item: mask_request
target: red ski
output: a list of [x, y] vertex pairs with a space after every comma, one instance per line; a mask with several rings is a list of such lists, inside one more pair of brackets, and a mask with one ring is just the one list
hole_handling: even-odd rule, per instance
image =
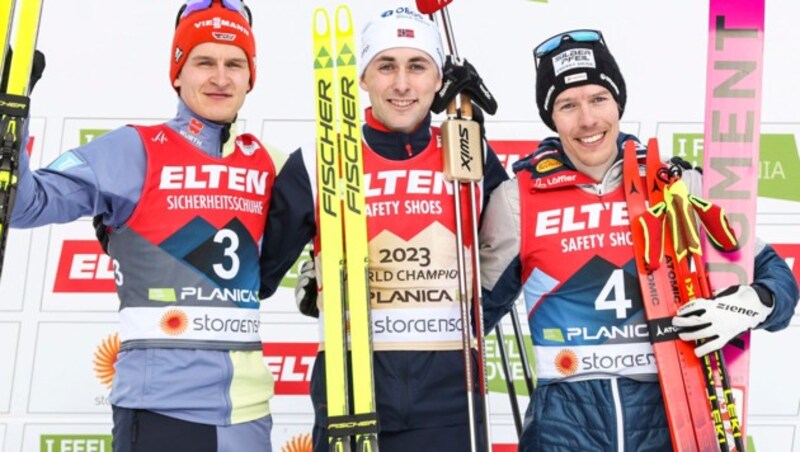
[[[660, 165], [657, 142], [651, 139], [647, 152], [649, 163], [644, 187], [642, 180], [636, 143], [632, 141], [626, 143], [624, 152], [624, 186], [643, 301], [659, 373], [659, 379], [675, 451], [719, 451], [705, 388], [704, 369], [693, 351], [693, 345], [680, 340], [671, 324], [671, 320], [684, 300], [676, 278], [675, 257], [670, 253], [665, 253], [665, 249], [671, 249], [671, 238], [661, 229], [645, 226], [648, 200], [653, 206], [664, 198], [655, 174]], [[655, 231], [662, 237], [647, 237]], [[666, 265], [661, 265], [661, 257], [666, 257]]]

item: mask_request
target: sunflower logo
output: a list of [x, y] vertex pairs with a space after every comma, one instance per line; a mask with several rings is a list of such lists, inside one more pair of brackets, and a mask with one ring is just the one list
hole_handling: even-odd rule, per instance
[[566, 349], [559, 352], [554, 359], [554, 363], [557, 371], [564, 376], [569, 376], [574, 374], [578, 368], [578, 357], [572, 350]]
[[183, 334], [187, 328], [189, 321], [188, 317], [183, 311], [176, 309], [170, 309], [163, 315], [160, 321], [160, 326], [162, 330], [169, 335], [176, 336]]
[[94, 369], [96, 376], [101, 383], [108, 388], [110, 388], [115, 374], [114, 364], [116, 363], [120, 347], [119, 333], [109, 336], [102, 341], [95, 352], [93, 361]]
[[291, 439], [281, 448], [281, 452], [312, 452], [312, 441], [311, 434], [302, 434], [295, 436]]

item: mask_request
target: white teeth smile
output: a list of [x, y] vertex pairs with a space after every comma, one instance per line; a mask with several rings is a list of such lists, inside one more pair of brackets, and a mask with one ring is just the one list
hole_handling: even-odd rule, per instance
[[581, 138], [580, 140], [582, 143], [589, 144], [599, 141], [603, 136], [603, 132], [589, 137]]
[[390, 102], [394, 105], [398, 107], [406, 107], [412, 104], [414, 100], [391, 100]]

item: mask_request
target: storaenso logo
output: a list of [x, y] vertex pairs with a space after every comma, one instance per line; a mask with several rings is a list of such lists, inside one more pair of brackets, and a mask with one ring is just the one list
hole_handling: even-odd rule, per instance
[[115, 369], [114, 365], [116, 362], [120, 347], [119, 333], [106, 337], [97, 348], [95, 352], [93, 362], [95, 374], [100, 383], [110, 390], [112, 383], [115, 373]]
[[624, 369], [628, 369], [646, 366], [650, 366], [655, 364], [655, 357], [653, 353], [645, 353], [614, 356], [600, 355], [593, 353], [589, 356], [585, 356], [581, 358], [582, 370], [587, 372], [594, 371], [618, 371]]
[[470, 144], [471, 138], [469, 129], [460, 124], [459, 123], [460, 150], [461, 164], [462, 168], [464, 168], [468, 171], [472, 171], [471, 165], [473, 158], [470, 151]]
[[359, 107], [356, 103], [354, 89], [358, 89], [355, 84], [354, 80], [347, 78], [342, 78], [340, 87], [342, 103], [341, 109], [342, 113], [343, 130], [341, 132], [344, 159], [345, 199], [345, 207], [350, 211], [358, 215], [363, 214], [358, 205], [358, 193], [362, 191], [362, 175], [360, 171], [362, 156], [361, 144], [356, 138], [358, 127], [358, 111]]
[[445, 333], [460, 332], [462, 323], [461, 319], [449, 318], [428, 318], [412, 319], [392, 318], [387, 315], [381, 317], [373, 312], [373, 334], [390, 333], [390, 334], [417, 333]]
[[228, 319], [214, 318], [206, 314], [201, 317], [194, 318], [192, 321], [194, 331], [209, 331], [218, 333], [222, 332], [245, 333], [258, 333], [261, 323], [257, 320]]

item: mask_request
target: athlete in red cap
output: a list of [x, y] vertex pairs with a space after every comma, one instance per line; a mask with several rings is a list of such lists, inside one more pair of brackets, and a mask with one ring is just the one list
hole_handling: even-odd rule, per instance
[[239, 0], [191, 0], [180, 10], [170, 55], [170, 82], [179, 96], [178, 114], [168, 122], [153, 126], [128, 126], [116, 129], [83, 146], [65, 152], [46, 168], [31, 173], [27, 153], [22, 153], [12, 227], [32, 227], [72, 221], [85, 216], [100, 216], [104, 227], [111, 227], [107, 249], [113, 259], [116, 285], [120, 301], [120, 349], [110, 397], [113, 413], [113, 447], [115, 451], [271, 451], [269, 401], [273, 393], [273, 377], [263, 362], [260, 334], [258, 265], [275, 168], [267, 150], [252, 134], [235, 134], [235, 119], [256, 78], [255, 42], [248, 11]]

